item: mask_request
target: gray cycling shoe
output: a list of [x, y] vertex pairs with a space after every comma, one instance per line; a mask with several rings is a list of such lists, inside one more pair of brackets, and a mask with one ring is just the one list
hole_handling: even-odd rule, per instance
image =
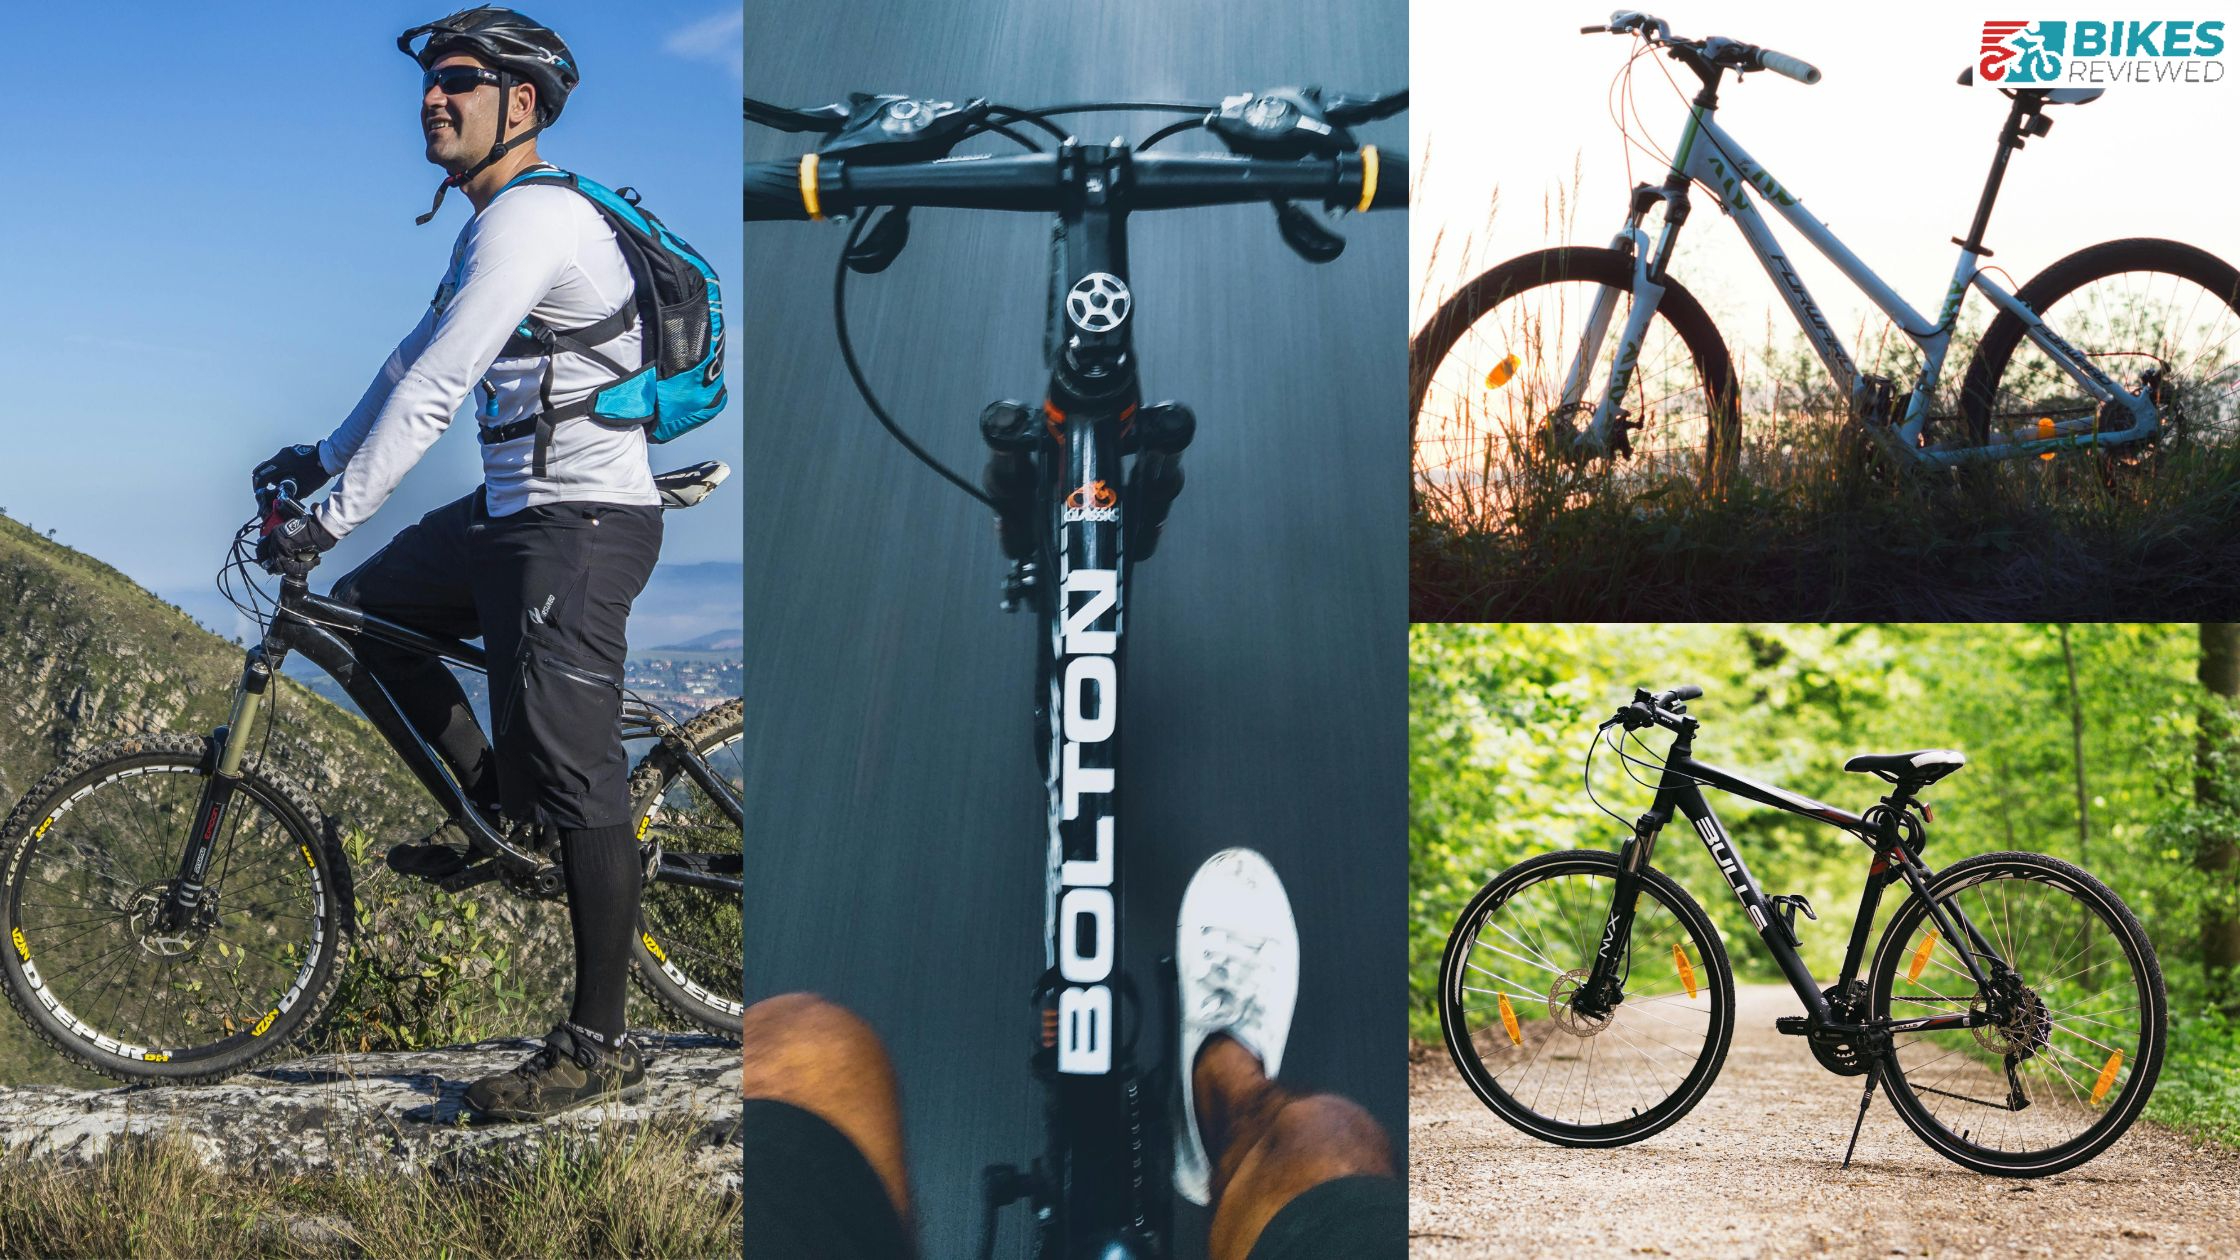
[[1195, 1112], [1194, 1075], [1198, 1050], [1215, 1034], [1227, 1035], [1258, 1059], [1267, 1078], [1277, 1077], [1290, 1029], [1299, 980], [1299, 936], [1284, 889], [1268, 859], [1247, 848], [1232, 848], [1212, 855], [1197, 871], [1185, 892], [1179, 916], [1176, 962], [1180, 1002], [1183, 1124], [1177, 1130], [1173, 1181], [1180, 1195], [1201, 1206], [1210, 1200], [1211, 1168]]
[[576, 1025], [564, 1022], [546, 1037], [544, 1046], [523, 1063], [506, 1072], [478, 1079], [467, 1090], [462, 1101], [483, 1119], [507, 1121], [536, 1121], [584, 1106], [636, 1097], [646, 1090], [644, 1054], [627, 1035], [613, 1049], [600, 1046], [588, 1032], [579, 1033]]

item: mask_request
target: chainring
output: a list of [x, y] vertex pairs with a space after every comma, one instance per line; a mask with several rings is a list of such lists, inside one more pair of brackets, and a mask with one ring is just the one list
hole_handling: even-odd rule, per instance
[[[1811, 1053], [1824, 1068], [1840, 1076], [1858, 1076], [1866, 1073], [1871, 1065], [1857, 1045], [1848, 1041], [1829, 1043], [1814, 1038], [1807, 1040]], [[1856, 1024], [1864, 1021], [1868, 988], [1863, 981], [1853, 980], [1848, 985], [1828, 988], [1822, 993], [1829, 1005], [1831, 1018], [1839, 1022]]]

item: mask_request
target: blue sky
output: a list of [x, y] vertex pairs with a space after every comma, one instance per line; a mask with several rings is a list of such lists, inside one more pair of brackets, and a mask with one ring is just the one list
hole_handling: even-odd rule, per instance
[[[0, 87], [13, 189], [0, 203], [0, 355], [8, 367], [0, 415], [0, 509], [168, 594], [206, 588], [234, 527], [248, 516], [247, 469], [282, 444], [326, 436], [425, 306], [470, 206], [454, 194], [435, 223], [414, 227], [442, 174], [420, 156], [417, 68], [393, 46], [397, 33], [459, 7], [449, 0], [341, 4], [230, 3], [134, 6], [128, 16], [58, 5], [27, 10], [12, 19]], [[734, 307], [739, 299], [740, 7], [736, 0], [652, 0], [625, 6], [581, 0], [537, 0], [524, 8], [567, 38], [586, 75], [560, 122], [539, 141], [546, 158], [610, 185], [634, 184], [664, 221], [711, 257]], [[479, 482], [478, 448], [465, 422], [455, 424], [375, 520], [345, 541], [324, 576], [337, 576], [427, 509]], [[743, 508], [736, 482], [703, 506], [671, 516], [663, 563], [738, 560]], [[735, 407], [708, 427], [656, 452], [657, 469], [717, 456], [738, 466], [743, 427]], [[734, 338], [729, 373], [741, 372]]]

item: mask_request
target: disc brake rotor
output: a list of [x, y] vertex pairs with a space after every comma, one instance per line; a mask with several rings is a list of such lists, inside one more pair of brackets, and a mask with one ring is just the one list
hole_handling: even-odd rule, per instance
[[207, 893], [197, 909], [193, 922], [184, 929], [168, 933], [158, 932], [155, 927], [156, 918], [170, 891], [172, 881], [162, 880], [143, 885], [133, 893], [130, 904], [129, 925], [143, 951], [158, 957], [177, 957], [193, 952], [202, 942], [216, 918], [214, 894]]
[[1584, 968], [1568, 971], [1559, 976], [1552, 987], [1548, 1001], [1551, 1019], [1566, 1032], [1581, 1038], [1594, 1036], [1608, 1026], [1614, 1016], [1614, 1012], [1597, 1017], [1584, 1015], [1573, 1007], [1572, 1000], [1591, 972]]

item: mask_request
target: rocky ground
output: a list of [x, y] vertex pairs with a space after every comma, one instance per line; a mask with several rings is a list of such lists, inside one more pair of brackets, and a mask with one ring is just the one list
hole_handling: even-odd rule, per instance
[[2107, 1153], [2071, 1172], [2034, 1181], [1987, 1177], [1949, 1163], [1922, 1144], [1878, 1097], [1849, 1171], [1839, 1167], [1857, 1108], [1858, 1083], [1825, 1073], [1798, 1040], [1774, 1033], [1774, 1018], [1802, 1009], [1784, 987], [1742, 986], [1732, 1050], [1718, 1081], [1699, 1106], [1667, 1131], [1635, 1145], [1605, 1151], [1540, 1144], [1508, 1126], [1476, 1100], [1440, 1048], [1415, 1056], [1410, 1093], [1411, 1257], [1628, 1255], [1749, 1257], [1926, 1255], [1964, 1257], [2232, 1256], [2240, 1253], [2240, 1153], [2196, 1144], [2142, 1121]]
[[[272, 1064], [215, 1085], [85, 1089], [38, 1086], [0, 1088], [0, 1148], [20, 1148], [33, 1157], [80, 1163], [97, 1156], [121, 1135], [177, 1131], [214, 1167], [283, 1175], [372, 1166], [400, 1171], [460, 1167], [518, 1142], [535, 1126], [475, 1124], [462, 1111], [461, 1096], [472, 1079], [511, 1067], [536, 1048], [535, 1041], [508, 1039], [422, 1052], [316, 1056]], [[627, 1103], [573, 1112], [546, 1122], [544, 1128], [588, 1134], [615, 1123], [627, 1132], [655, 1120], [690, 1126], [712, 1189], [738, 1190], [739, 1059], [736, 1044], [711, 1037], [656, 1034], [647, 1039], [654, 1053], [646, 1094]]]

